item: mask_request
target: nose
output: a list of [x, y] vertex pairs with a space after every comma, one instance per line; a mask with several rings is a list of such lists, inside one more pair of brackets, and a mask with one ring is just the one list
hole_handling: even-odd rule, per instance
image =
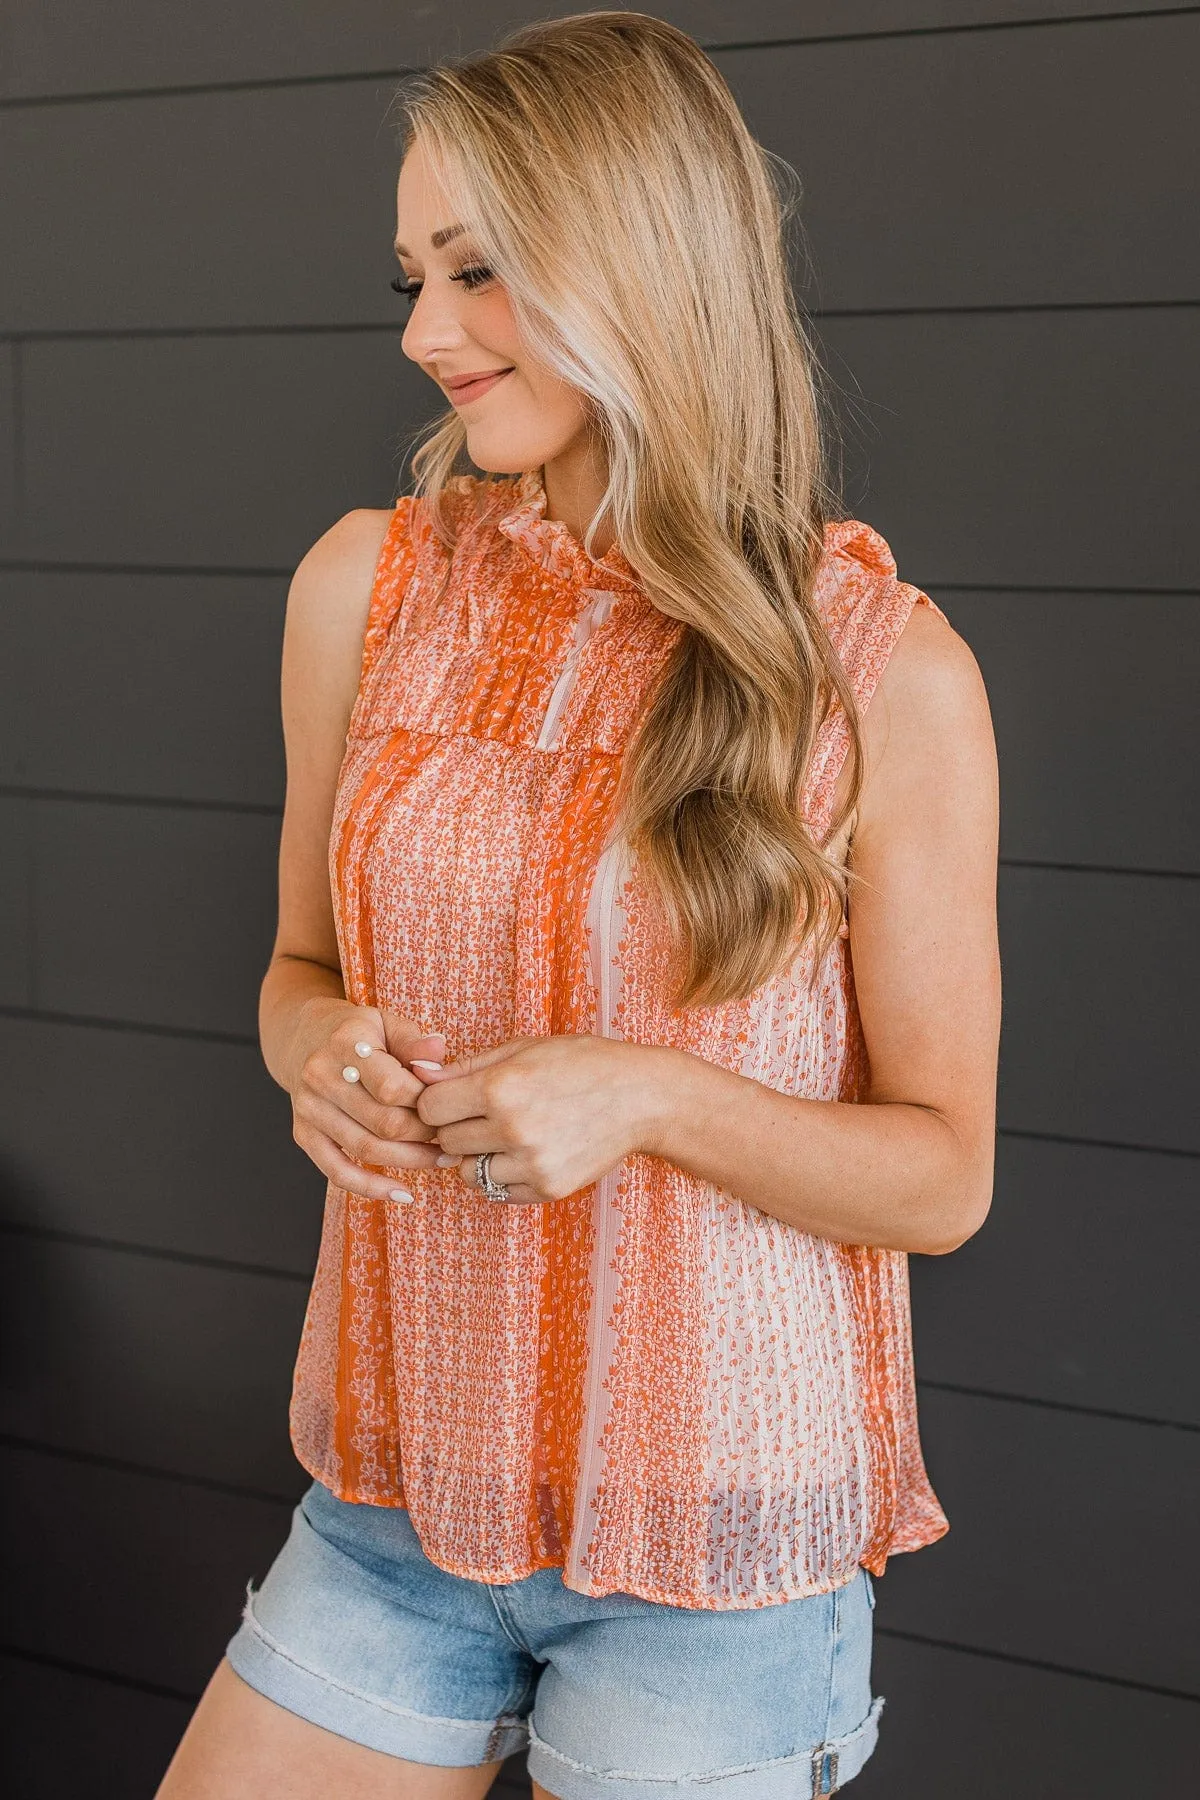
[[401, 339], [401, 347], [405, 355], [418, 364], [426, 367], [440, 355], [458, 353], [466, 341], [466, 335], [458, 318], [453, 294], [445, 292], [447, 284], [425, 281], [413, 305]]

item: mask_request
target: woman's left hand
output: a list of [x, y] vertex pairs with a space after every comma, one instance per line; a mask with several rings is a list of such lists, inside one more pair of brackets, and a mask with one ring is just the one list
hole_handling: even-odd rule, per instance
[[491, 1150], [490, 1179], [507, 1187], [512, 1201], [530, 1203], [558, 1199], [584, 1188], [631, 1153], [650, 1148], [655, 1124], [665, 1101], [662, 1073], [667, 1053], [651, 1046], [589, 1035], [518, 1038], [455, 1063], [415, 1070], [428, 1084], [416, 1101], [416, 1112], [425, 1123], [434, 1126], [445, 1154], [460, 1162], [460, 1175], [475, 1187], [475, 1155]]

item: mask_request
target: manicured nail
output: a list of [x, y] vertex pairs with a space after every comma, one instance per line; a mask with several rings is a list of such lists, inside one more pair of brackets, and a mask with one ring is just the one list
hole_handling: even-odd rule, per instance
[[424, 1059], [411, 1059], [413, 1068], [420, 1068], [439, 1069], [443, 1066], [441, 1063]]
[[412, 1202], [415, 1196], [410, 1192], [401, 1188], [397, 1188], [390, 1190], [390, 1197], [394, 1200], [401, 1202]]
[[458, 1163], [461, 1159], [457, 1156], [449, 1154], [443, 1154], [438, 1156], [435, 1166], [442, 1167], [447, 1167]]

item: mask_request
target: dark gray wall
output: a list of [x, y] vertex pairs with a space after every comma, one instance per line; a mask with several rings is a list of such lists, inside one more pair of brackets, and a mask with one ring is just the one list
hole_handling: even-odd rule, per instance
[[[0, 231], [0, 808], [5, 846], [0, 912], [5, 1372], [2, 1393], [10, 1772], [26, 1800], [149, 1795], [236, 1618], [246, 1580], [266, 1571], [304, 1481], [286, 1444], [286, 1400], [325, 1184], [291, 1143], [289, 1106], [257, 1054], [255, 1000], [272, 938], [282, 777], [277, 666], [287, 578], [308, 545], [348, 507], [390, 502], [407, 436], [437, 398], [400, 354], [389, 242], [396, 155], [382, 116], [399, 69], [490, 41], [521, 6], [198, 0], [169, 18], [147, 0], [110, 8], [11, 0], [0, 21]], [[1002, 755], [1004, 1023], [996, 1201], [987, 1229], [954, 1257], [912, 1263], [927, 1460], [953, 1523], [943, 1543], [893, 1563], [879, 1591], [877, 1686], [890, 1700], [880, 1751], [854, 1791], [902, 1800], [1181, 1796], [1200, 1749], [1200, 1675], [1191, 1538], [1200, 1498], [1200, 1402], [1194, 1334], [1198, 1120], [1194, 1030], [1200, 852], [1194, 735], [1200, 566], [1195, 515], [1200, 273], [1193, 128], [1200, 8], [1021, 0], [681, 0], [660, 9], [712, 48], [761, 139], [800, 169], [814, 276], [804, 288], [846, 425], [848, 505], [889, 539], [905, 577], [932, 592], [976, 650], [988, 680]]]

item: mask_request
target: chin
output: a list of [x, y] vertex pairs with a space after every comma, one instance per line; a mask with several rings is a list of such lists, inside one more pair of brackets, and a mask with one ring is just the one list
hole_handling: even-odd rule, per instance
[[468, 429], [467, 438], [467, 450], [477, 467], [486, 473], [497, 475], [517, 475], [541, 466], [544, 460], [543, 454], [508, 448], [487, 441], [486, 433], [475, 434]]
[[480, 470], [487, 474], [498, 476], [516, 476], [525, 472], [525, 465], [509, 459], [492, 457], [477, 452], [468, 444], [468, 449], [472, 460]]

